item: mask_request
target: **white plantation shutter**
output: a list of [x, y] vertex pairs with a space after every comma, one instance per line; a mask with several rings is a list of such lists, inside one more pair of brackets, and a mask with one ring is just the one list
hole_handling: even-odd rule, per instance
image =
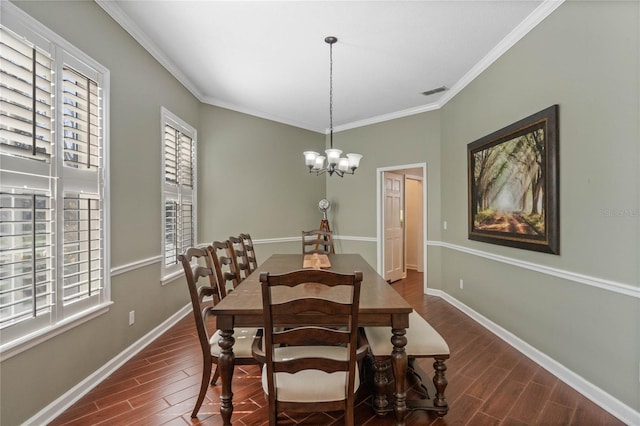
[[163, 107], [162, 112], [164, 154], [163, 161], [163, 277], [167, 278], [180, 271], [176, 256], [196, 244], [196, 228], [195, 205], [196, 199], [195, 180], [196, 130], [165, 109]]
[[63, 70], [63, 92], [64, 136], [64, 164], [69, 167], [93, 169], [99, 167], [99, 104], [98, 86], [96, 82], [69, 67], [65, 66]]
[[0, 328], [4, 328], [28, 319], [51, 314], [54, 294], [52, 248], [53, 222], [50, 197], [46, 194], [1, 192], [0, 200]]
[[102, 288], [103, 269], [101, 259], [102, 252], [101, 247], [101, 221], [100, 200], [95, 197], [74, 193], [66, 193], [64, 199], [64, 273], [63, 296], [64, 304], [69, 304], [98, 294]]
[[48, 161], [51, 153], [52, 77], [52, 60], [49, 54], [29, 44], [5, 28], [0, 28], [0, 153]]
[[1, 351], [13, 349], [23, 344], [25, 335], [42, 336], [71, 317], [77, 318], [109, 303], [109, 290], [106, 210], [107, 206], [108, 182], [106, 171], [104, 113], [107, 109], [102, 86], [108, 86], [108, 71], [7, 2], [2, 2], [3, 21], [0, 27], [0, 315]]

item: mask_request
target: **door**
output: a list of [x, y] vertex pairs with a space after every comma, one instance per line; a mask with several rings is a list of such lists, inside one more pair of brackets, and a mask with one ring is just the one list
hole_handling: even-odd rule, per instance
[[424, 272], [423, 251], [423, 195], [422, 178], [419, 176], [405, 175], [405, 212], [404, 216], [405, 252], [405, 268], [415, 270], [418, 272]]
[[384, 202], [383, 220], [384, 226], [384, 279], [391, 282], [405, 278], [404, 241], [404, 175], [388, 172], [384, 172], [383, 176]]

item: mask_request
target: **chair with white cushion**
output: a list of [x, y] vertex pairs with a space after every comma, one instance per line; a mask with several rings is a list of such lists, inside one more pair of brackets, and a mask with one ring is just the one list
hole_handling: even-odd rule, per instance
[[[306, 269], [275, 275], [264, 272], [260, 275], [265, 326], [262, 347], [254, 346], [254, 356], [264, 363], [262, 374], [262, 384], [269, 406], [269, 425], [275, 426], [279, 412], [315, 412], [344, 410], [346, 426], [354, 425], [354, 400], [360, 381], [357, 365], [358, 356], [366, 354], [366, 347], [359, 347], [358, 312], [362, 273], [344, 274], [323, 270]], [[337, 319], [330, 326], [326, 326], [327, 318]], [[310, 293], [314, 296], [304, 296]]]
[[[449, 348], [446, 342], [438, 332], [414, 310], [409, 317], [409, 326], [406, 330], [407, 343], [405, 348], [409, 361], [408, 374], [413, 374], [421, 381], [421, 376], [428, 377], [424, 372], [417, 373], [418, 367], [415, 363], [415, 358], [434, 358], [434, 375], [432, 383], [428, 381], [421, 383], [424, 398], [410, 399], [406, 401], [409, 410], [425, 410], [434, 411], [442, 418], [448, 411], [448, 405], [444, 394], [447, 384], [447, 380], [445, 376], [446, 366], [444, 361], [449, 358], [450, 354]], [[393, 348], [391, 341], [392, 331], [387, 327], [364, 327], [366, 338], [373, 361], [373, 367], [375, 378], [376, 394], [374, 398], [374, 409], [380, 416], [391, 409], [387, 396], [388, 375], [390, 368], [390, 358]]]
[[[217, 283], [215, 268], [210, 251], [206, 248], [198, 248], [194, 247], [188, 249], [185, 253], [178, 256], [178, 260], [182, 263], [189, 290], [197, 332], [203, 355], [203, 367], [200, 391], [194, 408], [191, 417], [196, 417], [204, 399], [209, 383], [214, 386], [219, 375], [217, 365], [221, 350], [218, 344], [220, 338], [219, 329], [212, 333], [208, 323], [208, 318], [214, 316], [211, 312], [213, 305], [220, 300], [220, 289]], [[233, 347], [236, 365], [259, 364], [252, 356], [252, 349], [253, 341], [259, 337], [258, 328], [235, 328], [234, 333], [235, 343]], [[214, 302], [210, 305], [206, 305], [202, 302], [208, 297], [212, 297]], [[211, 380], [212, 364], [216, 364], [216, 370]]]

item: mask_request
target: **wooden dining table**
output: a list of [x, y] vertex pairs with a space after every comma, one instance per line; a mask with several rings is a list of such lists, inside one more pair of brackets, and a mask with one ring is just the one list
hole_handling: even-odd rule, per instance
[[[342, 273], [352, 273], [357, 270], [363, 272], [359, 312], [359, 326], [380, 326], [391, 327], [389, 338], [393, 346], [391, 361], [395, 378], [394, 403], [393, 410], [395, 415], [396, 425], [405, 425], [404, 420], [408, 411], [406, 403], [405, 380], [408, 363], [405, 348], [407, 341], [405, 336], [409, 321], [409, 315], [413, 310], [410, 304], [405, 300], [358, 254], [329, 254], [330, 267], [325, 269]], [[231, 425], [231, 417], [233, 412], [232, 383], [234, 364], [233, 343], [233, 327], [261, 327], [264, 323], [263, 319], [262, 300], [259, 277], [261, 272], [276, 274], [302, 269], [304, 258], [302, 254], [274, 254], [263, 263], [237, 287], [212, 309], [220, 335], [219, 345], [222, 350], [218, 360], [222, 385], [220, 411], [224, 425]], [[327, 324], [331, 325], [331, 318], [325, 318]]]

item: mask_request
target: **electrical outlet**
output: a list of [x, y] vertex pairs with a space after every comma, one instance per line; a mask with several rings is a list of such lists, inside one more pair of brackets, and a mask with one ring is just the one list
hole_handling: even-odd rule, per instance
[[134, 324], [135, 322], [135, 311], [130, 311], [129, 314], [129, 324], [130, 326]]
[[463, 279], [460, 279], [459, 282], [460, 289], [463, 289], [464, 287]]
[[447, 230], [447, 221], [444, 221], [443, 224], [443, 229], [446, 230]]

